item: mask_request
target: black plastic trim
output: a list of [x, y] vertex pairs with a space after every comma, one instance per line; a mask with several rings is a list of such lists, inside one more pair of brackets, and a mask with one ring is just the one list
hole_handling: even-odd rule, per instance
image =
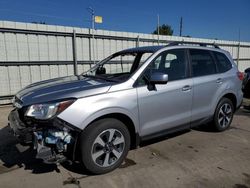
[[171, 128], [164, 130], [151, 134], [139, 137], [140, 138], [139, 141], [140, 143], [146, 141], [156, 138], [166, 136], [172, 134], [176, 132], [185, 131], [183, 130], [188, 130], [199, 125], [205, 124], [213, 120], [213, 116], [208, 116], [210, 117], [201, 118], [197, 120], [193, 121], [189, 123], [184, 124]]
[[185, 123], [187, 124], [180, 125], [176, 127], [171, 128], [157, 132], [152, 134], [146, 135], [141, 137], [140, 140], [141, 142], [144, 141], [150, 140], [154, 138], [165, 136], [169, 134], [171, 134], [175, 132], [178, 132], [184, 130], [190, 129], [190, 123]]
[[191, 128], [204, 124], [211, 122], [213, 120], [213, 116], [209, 116], [209, 117], [202, 118], [195, 120], [191, 122], [190, 127]]

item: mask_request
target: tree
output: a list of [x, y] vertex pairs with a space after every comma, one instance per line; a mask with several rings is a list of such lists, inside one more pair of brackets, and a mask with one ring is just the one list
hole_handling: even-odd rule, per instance
[[[173, 30], [170, 25], [166, 24], [162, 24], [164, 25], [159, 26], [159, 34], [162, 35], [173, 35]], [[156, 28], [156, 30], [151, 34], [158, 34], [158, 28]]]
[[37, 24], [44, 24], [45, 26], [46, 22], [42, 21], [38, 22], [37, 21], [33, 21], [30, 23]]

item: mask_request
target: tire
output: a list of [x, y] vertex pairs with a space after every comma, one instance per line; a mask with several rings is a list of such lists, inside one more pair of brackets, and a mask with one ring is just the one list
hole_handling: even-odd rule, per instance
[[103, 174], [111, 171], [119, 167], [127, 155], [130, 148], [130, 134], [126, 126], [120, 120], [109, 118], [105, 118], [107, 119], [102, 119], [94, 122], [83, 131], [81, 135], [80, 145], [82, 161], [84, 166], [90, 173], [95, 174]]
[[214, 127], [216, 131], [220, 132], [225, 130], [229, 128], [233, 119], [234, 109], [234, 108], [233, 104], [231, 100], [227, 98], [222, 98], [219, 102], [216, 108], [213, 120]]

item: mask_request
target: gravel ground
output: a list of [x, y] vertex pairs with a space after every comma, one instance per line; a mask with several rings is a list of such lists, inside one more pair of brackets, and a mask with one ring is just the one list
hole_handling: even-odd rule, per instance
[[99, 188], [126, 187], [131, 188], [146, 187], [150, 188], [155, 187], [198, 187], [214, 187], [250, 188], [250, 112], [240, 109], [235, 116], [231, 128], [224, 132], [220, 133], [213, 132], [209, 127], [196, 128], [190, 131], [179, 133], [163, 140], [153, 140], [145, 146], [136, 150], [130, 151], [128, 157], [120, 168], [108, 174], [96, 176], [90, 176], [86, 175], [79, 164], [70, 165], [66, 163], [58, 166], [54, 165], [46, 165], [42, 163], [34, 158], [35, 153], [32, 148], [21, 146], [11, 134], [7, 125], [7, 117], [11, 107], [0, 107], [0, 187], [23, 187], [27, 188], [32, 187], [94, 187]]

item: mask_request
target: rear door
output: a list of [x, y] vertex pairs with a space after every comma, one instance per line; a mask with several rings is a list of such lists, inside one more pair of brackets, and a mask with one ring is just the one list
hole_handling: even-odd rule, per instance
[[209, 50], [191, 49], [189, 51], [190, 53], [191, 69], [193, 80], [193, 93], [192, 116], [192, 122], [203, 119], [210, 116], [210, 118], [213, 114], [214, 105], [213, 102], [215, 97], [217, 97], [217, 93], [218, 89], [223, 82], [221, 75], [217, 73], [217, 69], [215, 61], [212, 54]]
[[[192, 93], [192, 79], [188, 77], [188, 64], [186, 56], [186, 51], [182, 49], [176, 49], [163, 52], [158, 56], [154, 59], [141, 76], [138, 81], [137, 91], [138, 97], [138, 102], [141, 134], [142, 136], [149, 135], [154, 133], [158, 133], [163, 130], [174, 128], [180, 126], [189, 126], [191, 115]], [[151, 90], [150, 89], [144, 80], [144, 76], [149, 77], [152, 72], [160, 72], [168, 74], [169, 79], [168, 83], [163, 85], [155, 85], [155, 89]]]

